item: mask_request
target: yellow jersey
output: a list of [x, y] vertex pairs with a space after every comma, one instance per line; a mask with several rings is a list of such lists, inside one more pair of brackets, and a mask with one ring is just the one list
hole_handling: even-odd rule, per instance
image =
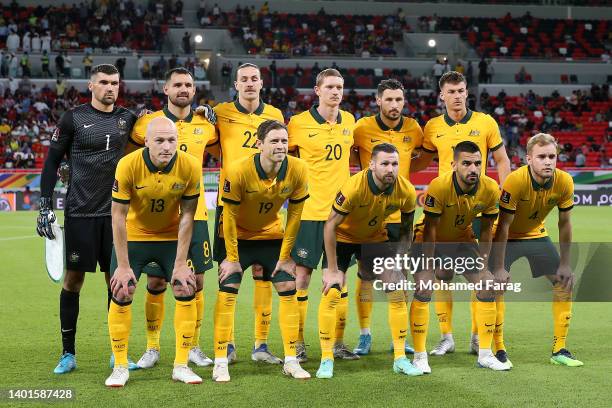
[[[356, 122], [354, 133], [354, 147], [356, 147], [359, 155], [360, 164], [362, 169], [368, 169], [373, 149], [376, 145], [383, 143], [389, 143], [394, 145], [398, 149], [399, 157], [399, 175], [403, 176], [409, 179], [412, 154], [415, 149], [421, 147], [423, 138], [423, 133], [421, 128], [415, 120], [411, 118], [402, 116], [398, 125], [394, 128], [390, 128], [381, 120], [380, 113], [375, 116], [363, 117]], [[401, 216], [399, 211], [390, 215], [386, 221], [388, 223], [399, 223]]]
[[224, 184], [225, 174], [227, 167], [243, 158], [248, 157], [259, 151], [256, 145], [257, 136], [256, 133], [259, 125], [266, 120], [276, 120], [284, 124], [284, 119], [281, 111], [273, 106], [260, 101], [258, 108], [252, 113], [249, 113], [237, 100], [233, 102], [227, 102], [216, 105], [214, 109], [217, 116], [217, 122], [216, 127], [221, 149], [221, 169], [219, 183], [218, 205], [222, 205], [221, 199], [222, 195], [221, 191]]
[[[424, 202], [424, 215], [441, 218], [437, 230], [436, 241], [445, 242], [457, 242], [474, 241], [475, 237], [472, 228], [472, 221], [480, 213], [485, 217], [495, 218], [498, 214], [498, 208], [499, 188], [495, 180], [487, 176], [481, 176], [479, 181], [471, 191], [463, 192], [457, 180], [455, 171], [444, 173], [432, 180], [428, 187]], [[415, 240], [421, 242], [423, 237], [423, 225], [420, 221], [415, 231]]]
[[432, 153], [437, 153], [439, 158], [439, 175], [452, 171], [452, 167], [454, 148], [457, 144], [463, 141], [471, 141], [478, 145], [482, 155], [483, 166], [480, 174], [485, 176], [488, 151], [494, 151], [500, 148], [503, 144], [498, 125], [490, 115], [468, 109], [466, 115], [457, 123], [446, 113], [431, 119], [427, 122], [424, 129], [423, 150]]
[[[289, 156], [284, 160], [275, 179], [270, 180], [261, 166], [259, 152], [241, 160], [228, 167], [222, 190], [222, 202], [239, 205], [239, 212], [236, 220], [237, 232], [237, 239], [248, 240], [263, 240], [282, 239], [284, 232], [280, 212], [285, 201], [296, 203], [302, 202], [308, 198], [308, 182], [307, 167], [305, 163], [297, 158]], [[219, 234], [223, 238], [223, 228], [220, 228]], [[224, 217], [229, 213], [224, 210]]]
[[329, 215], [334, 198], [342, 185], [350, 178], [349, 157], [353, 142], [353, 133], [355, 125], [355, 120], [352, 114], [343, 110], [339, 110], [336, 122], [333, 124], [326, 121], [317, 111], [317, 105], [314, 105], [311, 109], [294, 116], [290, 120], [288, 127], [289, 133], [289, 150], [297, 152], [298, 157], [305, 161], [308, 167], [309, 175], [309, 186], [310, 198], [306, 201], [302, 215], [302, 220], [321, 221], [326, 221]]
[[115, 174], [115, 179], [112, 190], [112, 200], [116, 202], [130, 205], [126, 221], [128, 241], [173, 241], [178, 239], [179, 211], [181, 200], [198, 199], [200, 190], [201, 168], [198, 160], [190, 155], [178, 150], [164, 170], [156, 168], [150, 158], [148, 147], [133, 152], [123, 157], [118, 163]]
[[131, 143], [137, 146], [144, 146], [146, 131], [148, 125], [153, 118], [165, 116], [173, 121], [177, 127], [178, 139], [177, 143], [180, 150], [188, 153], [195, 157], [200, 163], [200, 174], [201, 178], [200, 187], [200, 195], [198, 200], [198, 204], [194, 220], [208, 220], [207, 207], [205, 199], [204, 186], [202, 171], [205, 150], [207, 146], [215, 145], [218, 141], [216, 136], [215, 127], [205, 119], [202, 115], [194, 114], [193, 111], [183, 120], [179, 119], [175, 116], [165, 107], [163, 109], [143, 116], [138, 119], [132, 129], [132, 132], [129, 139]]
[[384, 221], [391, 213], [399, 212], [409, 214], [414, 212], [416, 203], [416, 192], [414, 186], [404, 176], [398, 176], [396, 182], [385, 190], [379, 189], [374, 180], [372, 172], [368, 169], [355, 174], [345, 183], [337, 194], [333, 204], [333, 210], [347, 217], [337, 228], [336, 235], [338, 242], [353, 243], [358, 244], [384, 242], [388, 240], [387, 231], [384, 226]]
[[543, 221], [554, 207], [558, 207], [559, 211], [570, 211], [573, 207], [574, 185], [572, 176], [563, 170], [556, 169], [552, 178], [543, 185], [539, 185], [532, 176], [530, 167], [526, 165], [514, 171], [508, 176], [503, 185], [499, 204], [500, 210], [514, 214], [514, 218], [509, 230], [509, 239], [528, 239], [544, 237], [548, 235]]

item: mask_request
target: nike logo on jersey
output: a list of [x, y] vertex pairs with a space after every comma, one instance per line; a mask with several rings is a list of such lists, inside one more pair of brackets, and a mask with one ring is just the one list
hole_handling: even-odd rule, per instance
[[365, 205], [360, 205], [359, 208], [367, 207], [370, 205], [368, 204], [363, 204]]
[[246, 190], [246, 193], [254, 193], [258, 191], [259, 190], [251, 190], [253, 191]]
[[136, 190], [139, 190], [144, 188], [147, 186], [139, 186], [137, 185], [135, 186]]
[[371, 139], [371, 143], [376, 143], [377, 142], [381, 140], [379, 139]]
[[82, 126], [86, 129], [94, 125], [95, 124], [92, 124], [88, 125], [84, 125]]
[[446, 206], [447, 208], [455, 206], [455, 204], [446, 204]]
[[317, 133], [313, 134], [308, 134], [308, 137], [311, 138], [316, 136], [317, 135], [319, 134]]
[[522, 198], [519, 200], [524, 201], [530, 201], [530, 199], [529, 198], [525, 199], [522, 199]]
[[437, 134], [436, 137], [437, 138], [443, 137], [445, 135], [441, 134]]

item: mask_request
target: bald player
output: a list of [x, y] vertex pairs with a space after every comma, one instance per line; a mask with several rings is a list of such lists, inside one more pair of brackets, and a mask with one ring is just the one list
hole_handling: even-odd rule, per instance
[[113, 297], [108, 316], [109, 335], [114, 356], [114, 368], [104, 385], [111, 387], [123, 387], [130, 377], [127, 365], [128, 341], [131, 329], [131, 305], [137, 282], [145, 266], [152, 261], [159, 265], [158, 274], [171, 284], [176, 301], [174, 321], [176, 350], [172, 380], [193, 384], [201, 383], [201, 379], [187, 365], [189, 352], [195, 329], [196, 312], [195, 297], [195, 275], [186, 263], [193, 227], [193, 220], [200, 188], [200, 163], [193, 156], [177, 150], [177, 128], [169, 118], [160, 117], [151, 120], [147, 128], [145, 140], [146, 147], [131, 153], [120, 160], [116, 170], [112, 194], [113, 247], [110, 270], [112, 275], [110, 283]]

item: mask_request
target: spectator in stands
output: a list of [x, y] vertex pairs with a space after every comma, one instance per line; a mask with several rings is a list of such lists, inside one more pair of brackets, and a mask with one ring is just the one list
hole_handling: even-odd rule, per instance
[[2, 50], [0, 54], [0, 76], [3, 77], [7, 77], [9, 72], [10, 53], [9, 55], [9, 53], [3, 50]]
[[486, 83], [488, 78], [487, 74], [488, 68], [488, 64], [484, 57], [483, 55], [478, 65], [479, 72], [478, 81], [480, 83]]
[[93, 57], [88, 53], [86, 53], [82, 60], [82, 61], [84, 68], [84, 74], [85, 78], [89, 78], [90, 77], [91, 69], [93, 65]]
[[531, 83], [531, 77], [527, 72], [524, 66], [521, 66], [520, 70], [519, 71], [515, 76], [515, 81], [519, 84]]
[[575, 167], [584, 167], [586, 163], [586, 157], [581, 148], [580, 147], [577, 151], [575, 159]]
[[44, 50], [42, 55], [41, 58], [41, 70], [42, 68], [41, 74], [43, 78], [51, 77], [52, 75], [50, 71], [49, 56], [47, 52], [47, 50]]
[[494, 74], [495, 74], [493, 63], [492, 62], [494, 61], [488, 61], [487, 66], [487, 71], [486, 69], [487, 75], [487, 81], [488, 83], [492, 83]]
[[441, 60], [437, 59], [436, 60], [432, 68], [432, 74], [434, 78], [436, 91], [439, 91], [439, 81], [441, 77], [444, 73], [444, 65], [439, 61]]
[[71, 78], [72, 72], [71, 73], [72, 67], [72, 59], [70, 55], [65, 51], [63, 52], [64, 66], [64, 76], [67, 78]]
[[63, 75], [64, 73], [64, 59], [62, 54], [60, 51], [55, 58], [55, 60], [56, 76], [59, 77]]
[[16, 31], [11, 31], [7, 38], [6, 42], [6, 46], [8, 50], [8, 51], [13, 53], [17, 51], [20, 47], [20, 38]]
[[190, 55], [192, 52], [192, 43], [191, 36], [189, 32], [185, 32], [183, 37], [182, 40], [182, 46], [184, 53]]
[[21, 73], [22, 77], [30, 77], [31, 75], [31, 64], [29, 58], [28, 52], [27, 51], [22, 54], [19, 63], [21, 69]]

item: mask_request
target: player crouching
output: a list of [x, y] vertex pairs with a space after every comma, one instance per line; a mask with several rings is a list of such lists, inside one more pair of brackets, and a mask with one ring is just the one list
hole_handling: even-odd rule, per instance
[[176, 344], [176, 350], [172, 380], [193, 384], [197, 384], [203, 381], [186, 365], [194, 334], [196, 319], [196, 306], [194, 298], [195, 276], [187, 264], [187, 255], [192, 234], [194, 216], [198, 200], [201, 169], [199, 161], [190, 155], [177, 150], [177, 129], [173, 122], [166, 118], [160, 117], [152, 120], [147, 127], [145, 142], [147, 147], [133, 152], [121, 159], [117, 167], [112, 195], [112, 217], [114, 245], [111, 261], [111, 287], [113, 297], [108, 316], [109, 333], [115, 362], [112, 373], [104, 383], [110, 387], [123, 387], [130, 377], [127, 367], [128, 341], [131, 329], [131, 305], [136, 283], [144, 267], [151, 262], [157, 263], [164, 278], [171, 283], [176, 301], [174, 321]]
[[[299, 316], [295, 279], [295, 264], [290, 255], [299, 227], [304, 202], [308, 197], [306, 164], [298, 158], [288, 156], [288, 135], [286, 125], [274, 120], [268, 120], [258, 125], [256, 145], [260, 152], [234, 163], [228, 169], [221, 194], [224, 204], [220, 232], [219, 248], [215, 248], [215, 259], [219, 264], [219, 288], [215, 310], [214, 323], [215, 364], [212, 377], [215, 382], [226, 382], [230, 380], [228, 367], [227, 346], [231, 344], [237, 294], [241, 283], [243, 271], [254, 264], [262, 265], [264, 280], [272, 282], [279, 295], [279, 320], [285, 355], [283, 373], [297, 379], [310, 379], [310, 374], [302, 369], [296, 357], [296, 344], [298, 340]], [[286, 228], [282, 226], [280, 211], [288, 199]]]

